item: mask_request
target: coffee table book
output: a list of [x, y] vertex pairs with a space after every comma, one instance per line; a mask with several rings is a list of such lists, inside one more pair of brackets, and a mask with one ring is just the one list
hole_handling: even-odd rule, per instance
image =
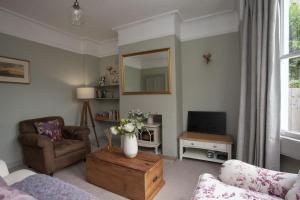
[[126, 158], [120, 149], [114, 149], [112, 153], [105, 150], [99, 150], [88, 155], [86, 162], [86, 176], [88, 182], [120, 195], [135, 200], [152, 200], [154, 197], [164, 185], [163, 172], [163, 161], [161, 156], [153, 154], [141, 152], [134, 158]]

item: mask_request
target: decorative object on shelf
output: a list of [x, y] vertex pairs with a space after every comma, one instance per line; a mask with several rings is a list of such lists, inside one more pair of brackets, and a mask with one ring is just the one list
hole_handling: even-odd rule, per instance
[[0, 82], [19, 83], [30, 83], [30, 61], [15, 59], [16, 58], [0, 57]]
[[95, 97], [95, 88], [93, 87], [79, 87], [81, 88], [77, 88], [77, 99], [79, 99], [84, 101], [83, 106], [81, 113], [81, 115], [80, 126], [84, 126], [87, 127], [88, 125], [88, 113], [91, 121], [97, 145], [99, 148], [99, 143], [95, 128], [95, 125], [91, 109], [89, 101], [90, 99], [94, 99]]
[[110, 152], [114, 151], [113, 150], [112, 141], [112, 134], [110, 130], [109, 129], [105, 129], [104, 132], [108, 142], [107, 146], [107, 150]]
[[72, 7], [71, 8], [71, 20], [73, 25], [78, 25], [78, 26], [82, 24], [83, 24], [83, 12], [79, 5], [79, 4], [77, 0], [74, 1], [76, 2], [74, 2]]
[[98, 83], [98, 87], [105, 86], [106, 78], [105, 76], [100, 76], [100, 77], [97, 82]]
[[107, 111], [99, 113], [96, 116], [96, 121], [113, 121], [115, 122], [119, 121], [119, 110], [109, 110], [111, 111]]
[[128, 113], [128, 118], [125, 118], [121, 119], [120, 124], [119, 126], [112, 126], [110, 129], [112, 133], [112, 134], [119, 135], [123, 135], [124, 137], [123, 151], [126, 157], [130, 158], [134, 158], [137, 154], [138, 150], [137, 135], [142, 131], [147, 131], [143, 122], [148, 118], [148, 113], [144, 113], [138, 110], [135, 111], [133, 110]]
[[119, 74], [116, 69], [113, 68], [115, 67], [109, 66], [105, 69], [109, 72], [109, 80], [110, 84], [115, 85], [119, 84]]
[[207, 158], [214, 158], [215, 156], [215, 152], [213, 151], [207, 151]]
[[207, 65], [211, 60], [211, 56], [212, 57], [211, 53], [205, 53], [207, 54], [203, 54], [203, 58], [205, 61]]

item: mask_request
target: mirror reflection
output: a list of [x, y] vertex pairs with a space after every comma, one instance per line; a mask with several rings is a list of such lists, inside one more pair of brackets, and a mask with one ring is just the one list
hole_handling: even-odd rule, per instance
[[169, 93], [169, 67], [169, 49], [164, 49], [160, 50], [156, 50], [126, 55], [123, 56], [123, 93], [127, 94], [138, 93]]

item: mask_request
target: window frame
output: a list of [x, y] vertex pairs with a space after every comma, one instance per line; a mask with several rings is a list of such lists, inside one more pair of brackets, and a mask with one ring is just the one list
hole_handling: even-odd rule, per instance
[[289, 83], [289, 60], [295, 58], [300, 57], [300, 50], [293, 52], [289, 52], [289, 10], [290, 0], [286, 1], [287, 0], [280, 0], [280, 12], [281, 17], [280, 36], [280, 59], [281, 81], [281, 118], [280, 131], [282, 136], [289, 137], [293, 137], [293, 136], [298, 138], [300, 134], [300, 130], [299, 132], [293, 131], [288, 129], [289, 119], [288, 106], [289, 108], [289, 91], [288, 87]]

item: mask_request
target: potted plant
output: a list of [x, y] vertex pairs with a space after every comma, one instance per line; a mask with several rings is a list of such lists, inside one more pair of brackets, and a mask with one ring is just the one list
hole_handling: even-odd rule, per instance
[[112, 133], [111, 134], [124, 136], [124, 138], [123, 151], [126, 157], [130, 158], [134, 158], [137, 154], [138, 151], [137, 136], [140, 132], [148, 130], [145, 127], [143, 122], [148, 118], [148, 113], [144, 113], [138, 110], [133, 110], [128, 113], [128, 118], [122, 118], [120, 121], [120, 125], [118, 126], [112, 126], [110, 129]]

